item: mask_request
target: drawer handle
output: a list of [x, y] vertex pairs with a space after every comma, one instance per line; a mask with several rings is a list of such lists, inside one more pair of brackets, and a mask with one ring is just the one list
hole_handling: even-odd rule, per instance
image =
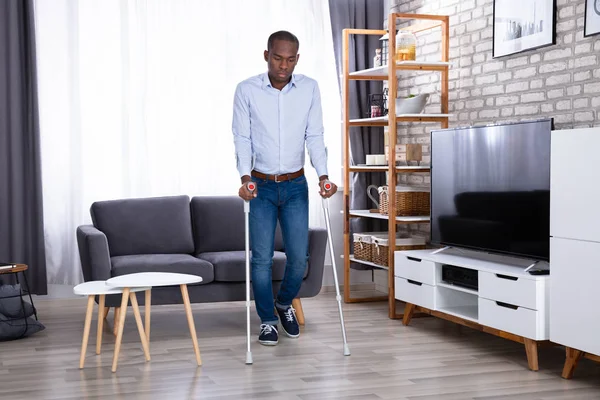
[[498, 278], [510, 280], [517, 281], [518, 279], [518, 277], [516, 277], [500, 274], [495, 274]]
[[413, 280], [407, 279], [407, 282], [414, 285], [420, 286], [423, 284], [419, 282]]
[[497, 301], [496, 302], [497, 305], [505, 308], [509, 308], [515, 310], [516, 310], [520, 307], [506, 303], [501, 302]]
[[408, 256], [407, 259], [412, 261], [421, 262], [422, 260], [417, 258]]

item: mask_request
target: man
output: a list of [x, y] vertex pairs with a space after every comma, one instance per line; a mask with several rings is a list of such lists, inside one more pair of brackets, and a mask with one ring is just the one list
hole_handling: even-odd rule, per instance
[[[324, 182], [328, 179], [326, 147], [324, 143], [321, 101], [318, 83], [309, 77], [293, 73], [299, 59], [299, 42], [296, 36], [286, 31], [277, 31], [270, 36], [263, 56], [269, 67], [267, 72], [247, 79], [238, 84], [235, 92], [232, 127], [236, 152], [237, 166], [242, 184], [238, 195], [250, 203], [250, 238], [252, 246], [251, 277], [256, 308], [261, 321], [259, 342], [264, 345], [276, 345], [278, 341], [278, 321], [288, 336], [297, 338], [300, 332], [292, 302], [300, 289], [308, 258], [308, 187], [303, 167], [306, 144], [311, 161], [319, 177], [320, 195], [326, 199], [337, 191], [335, 184], [330, 191], [324, 191]], [[278, 219], [281, 226], [287, 260], [284, 277], [279, 291], [274, 301], [272, 286], [272, 261], [274, 250], [274, 238]], [[253, 180], [258, 188], [253, 192], [248, 191], [247, 184]]]

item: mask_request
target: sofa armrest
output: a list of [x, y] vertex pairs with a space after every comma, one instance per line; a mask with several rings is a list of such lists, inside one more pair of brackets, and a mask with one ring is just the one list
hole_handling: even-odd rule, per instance
[[309, 228], [309, 249], [308, 270], [308, 274], [301, 287], [298, 297], [304, 298], [316, 296], [321, 291], [323, 280], [325, 257], [328, 239], [327, 238], [327, 232], [325, 228]]
[[83, 225], [78, 227], [76, 233], [84, 281], [101, 280], [106, 280], [111, 278], [111, 266], [109, 250], [107, 239], [104, 233], [99, 230], [92, 225]]

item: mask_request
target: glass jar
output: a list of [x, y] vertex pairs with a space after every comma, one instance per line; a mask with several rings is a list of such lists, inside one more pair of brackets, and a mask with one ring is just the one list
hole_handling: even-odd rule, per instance
[[396, 36], [396, 61], [412, 61], [416, 60], [416, 43], [417, 39], [415, 34], [409, 31], [399, 31]]

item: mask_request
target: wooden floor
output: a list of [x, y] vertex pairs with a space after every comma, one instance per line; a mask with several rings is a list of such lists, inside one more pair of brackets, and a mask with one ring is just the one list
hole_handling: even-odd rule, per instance
[[[491, 400], [510, 399], [600, 399], [600, 365], [588, 360], [582, 360], [572, 380], [563, 380], [560, 375], [564, 360], [564, 349], [560, 347], [540, 348], [540, 372], [528, 371], [524, 348], [518, 344], [431, 317], [414, 319], [409, 327], [387, 317], [387, 308], [385, 303], [344, 304], [346, 325], [352, 355], [344, 358], [336, 300], [331, 292], [303, 301], [306, 324], [299, 339], [282, 338], [276, 347], [265, 347], [252, 342], [254, 365], [245, 365], [245, 303], [228, 303], [193, 305], [203, 364], [197, 368], [183, 306], [153, 306], [150, 349], [152, 361], [145, 362], [133, 315], [128, 312], [118, 371], [112, 374], [111, 367], [114, 338], [111, 333], [113, 313], [109, 314], [101, 356], [95, 355], [96, 316], [93, 320], [85, 368], [80, 370], [78, 365], [86, 299], [37, 300], [40, 318], [48, 329], [26, 339], [0, 343], [0, 399], [89, 399], [104, 398], [173, 399], [347, 399]], [[258, 330], [258, 321], [253, 310], [253, 341]]]

